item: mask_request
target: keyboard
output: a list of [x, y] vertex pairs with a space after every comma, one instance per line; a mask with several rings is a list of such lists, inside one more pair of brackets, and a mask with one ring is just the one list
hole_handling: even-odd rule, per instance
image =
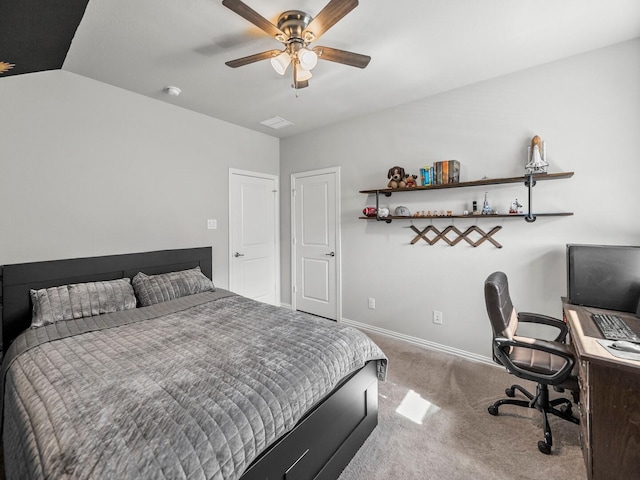
[[606, 314], [592, 314], [591, 316], [604, 337], [609, 340], [625, 340], [635, 342], [640, 342], [640, 337], [633, 332], [623, 320], [623, 319], [616, 315]]

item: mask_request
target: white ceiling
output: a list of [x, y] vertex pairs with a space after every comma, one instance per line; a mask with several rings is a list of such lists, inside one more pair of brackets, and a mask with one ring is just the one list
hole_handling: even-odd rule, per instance
[[[66, 58], [63, 69], [207, 115], [271, 135], [283, 137], [311, 130], [335, 122], [408, 102], [458, 87], [620, 42], [640, 37], [640, 0], [365, 0], [314, 43], [372, 56], [371, 62], [365, 70], [322, 60], [315, 69], [308, 88], [299, 90], [299, 98], [291, 87], [290, 70], [284, 78], [276, 74], [267, 60], [235, 69], [225, 66], [225, 61], [280, 47], [280, 43], [222, 5], [221, 0], [90, 0]], [[244, 0], [246, 4], [275, 24], [280, 13], [293, 8], [315, 16], [329, 0]], [[258, 122], [279, 115], [295, 124], [276, 131], [262, 126]], [[173, 84], [183, 90], [179, 97], [167, 96], [163, 88]]]

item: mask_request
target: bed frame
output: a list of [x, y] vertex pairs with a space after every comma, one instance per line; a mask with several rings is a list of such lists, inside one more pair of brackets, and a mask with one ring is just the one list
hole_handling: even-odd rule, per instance
[[[283, 436], [257, 458], [244, 473], [240, 480], [314, 479], [323, 480], [335, 480], [349, 462], [377, 424], [378, 417], [377, 370], [375, 361], [370, 363], [346, 379], [316, 406], [289, 432]], [[140, 271], [149, 274], [165, 273], [200, 266], [204, 274], [212, 278], [212, 247], [171, 250], [18, 264], [0, 267], [0, 310], [2, 318], [0, 333], [0, 344], [5, 353], [12, 341], [24, 330], [30, 326], [31, 316], [31, 304], [29, 290], [69, 284], [132, 277]]]

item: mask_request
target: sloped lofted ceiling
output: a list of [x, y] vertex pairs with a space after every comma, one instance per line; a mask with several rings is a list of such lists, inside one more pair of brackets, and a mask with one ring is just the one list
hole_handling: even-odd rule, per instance
[[[372, 56], [371, 64], [363, 70], [331, 62], [320, 62], [313, 72], [309, 87], [295, 92], [291, 87], [291, 75], [278, 76], [267, 60], [232, 70], [224, 62], [270, 49], [281, 48], [281, 44], [222, 5], [221, 0], [51, 0], [0, 0], [0, 60], [17, 65], [0, 77], [59, 68], [226, 121], [281, 138], [497, 76], [640, 37], [640, 0], [405, 0], [399, 1], [365, 0], [321, 37], [320, 44]], [[329, 0], [244, 0], [249, 6], [275, 24], [281, 11], [297, 9], [315, 16]], [[294, 126], [275, 131], [257, 123], [275, 115], [293, 122]], [[167, 95], [163, 87], [177, 85], [183, 92], [178, 98]]]
[[77, 28], [83, 17], [88, 0], [0, 0], [0, 62], [15, 65], [1, 76], [8, 76], [57, 69], [62, 67]]

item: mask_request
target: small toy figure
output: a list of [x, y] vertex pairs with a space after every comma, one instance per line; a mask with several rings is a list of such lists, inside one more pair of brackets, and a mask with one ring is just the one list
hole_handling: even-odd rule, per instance
[[525, 167], [528, 174], [547, 173], [548, 162], [546, 160], [546, 144], [539, 136], [535, 135], [531, 140], [531, 144], [528, 148], [528, 162]]
[[518, 202], [517, 197], [514, 202], [512, 202], [509, 209], [509, 213], [512, 214], [522, 214], [523, 212], [523, 205]]
[[407, 174], [404, 178], [405, 184], [407, 188], [411, 188], [417, 186], [417, 175], [411, 175]]

